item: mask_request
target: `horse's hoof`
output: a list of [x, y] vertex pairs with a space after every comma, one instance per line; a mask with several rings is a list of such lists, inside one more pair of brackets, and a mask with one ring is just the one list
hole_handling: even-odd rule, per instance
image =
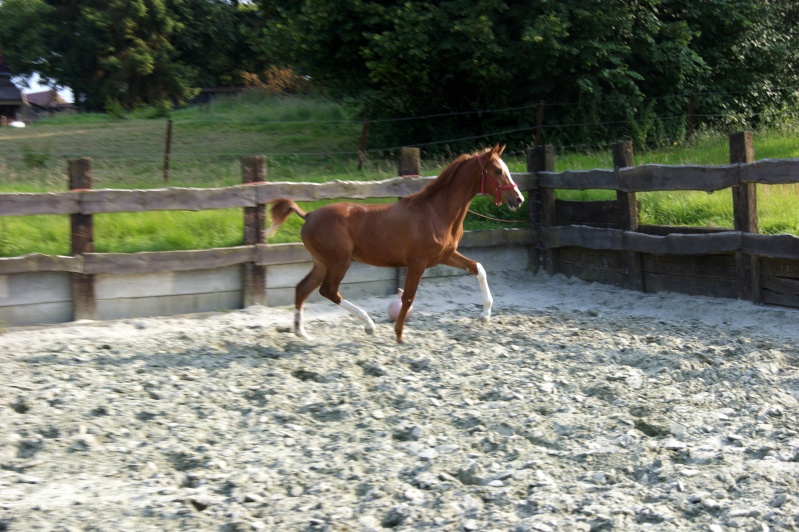
[[490, 322], [491, 316], [490, 314], [486, 315], [481, 315], [480, 320], [482, 323], [486, 324]]
[[314, 338], [308, 334], [303, 330], [297, 330], [294, 334], [305, 341], [310, 342], [314, 341]]
[[364, 332], [365, 330], [366, 334], [373, 335], [375, 331], [375, 327], [374, 323], [366, 323], [364, 327]]

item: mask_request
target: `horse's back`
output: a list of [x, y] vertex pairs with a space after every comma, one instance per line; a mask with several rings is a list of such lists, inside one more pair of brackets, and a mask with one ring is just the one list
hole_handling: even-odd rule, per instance
[[407, 258], [408, 225], [413, 223], [405, 213], [394, 204], [362, 204], [346, 202], [341, 202], [324, 206], [309, 213], [301, 232], [302, 239], [308, 249], [317, 259], [330, 258], [341, 260], [345, 255], [357, 261], [378, 266], [397, 266], [404, 265]]

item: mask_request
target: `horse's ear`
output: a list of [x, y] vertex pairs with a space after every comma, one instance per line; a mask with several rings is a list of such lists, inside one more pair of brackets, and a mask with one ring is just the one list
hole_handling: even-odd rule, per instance
[[497, 156], [501, 156], [504, 151], [506, 148], [506, 144], [503, 144], [500, 148], [498, 144], [497, 145], [495, 148], [495, 151], [498, 146], [497, 155]]

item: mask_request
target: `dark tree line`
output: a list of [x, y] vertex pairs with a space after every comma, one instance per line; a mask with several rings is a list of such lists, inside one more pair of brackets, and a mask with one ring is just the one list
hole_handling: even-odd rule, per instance
[[130, 109], [140, 105], [158, 106], [184, 102], [195, 95], [198, 87], [241, 84], [242, 73], [258, 68], [265, 62], [255, 49], [262, 23], [258, 9], [252, 4], [219, 0], [3, 0], [0, 6], [0, 37], [11, 69], [22, 76], [37, 72], [46, 80], [72, 89], [79, 105], [88, 110], [103, 110], [115, 105]]
[[[353, 103], [363, 116], [376, 119], [454, 113], [444, 118], [384, 123], [370, 132], [388, 143], [419, 143], [530, 127], [535, 121], [535, 107], [540, 100], [560, 104], [546, 107], [547, 124], [562, 125], [545, 129], [546, 141], [564, 143], [591, 142], [629, 137], [642, 144], [682, 137], [691, 92], [697, 94], [695, 114], [711, 126], [737, 120], [753, 126], [786, 117], [785, 111], [796, 109], [799, 78], [799, 4], [793, 0], [448, 0], [433, 2], [398, 0], [251, 0], [3, 0], [0, 6], [0, 34], [10, 65], [21, 73], [39, 72], [54, 82], [71, 87], [87, 109], [102, 109], [112, 102], [128, 107], [186, 100], [200, 86], [236, 85], [275, 68], [290, 69], [328, 96]], [[525, 112], [483, 113], [466, 111], [520, 108]]]

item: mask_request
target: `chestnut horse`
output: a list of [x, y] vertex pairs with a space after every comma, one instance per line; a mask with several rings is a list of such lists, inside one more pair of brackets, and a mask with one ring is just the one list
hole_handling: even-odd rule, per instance
[[329, 204], [307, 214], [290, 199], [280, 198], [271, 202], [272, 223], [267, 232], [272, 235], [293, 211], [306, 221], [300, 233], [304, 244], [313, 257], [314, 265], [309, 274], [297, 285], [295, 295], [295, 335], [311, 340], [303, 326], [303, 304], [317, 286], [320, 294], [350, 312], [362, 322], [366, 333], [374, 333], [374, 323], [365, 311], [344, 299], [338, 292], [339, 286], [353, 260], [380, 267], [408, 267], [400, 311], [395, 323], [396, 340], [401, 343], [406, 314], [415, 297], [418, 285], [425, 269], [440, 264], [467, 270], [477, 277], [481, 289], [483, 309], [482, 320], [489, 321], [493, 301], [487, 282], [485, 270], [480, 264], [460, 254], [456, 249], [463, 234], [463, 222], [473, 197], [479, 194], [492, 194], [497, 205], [505, 202], [513, 211], [523, 203], [523, 196], [512, 179], [507, 166], [500, 157], [506, 147], [496, 145], [479, 153], [461, 155], [448, 165], [438, 177], [419, 192], [407, 196], [392, 204], [360, 204], [345, 202]]

